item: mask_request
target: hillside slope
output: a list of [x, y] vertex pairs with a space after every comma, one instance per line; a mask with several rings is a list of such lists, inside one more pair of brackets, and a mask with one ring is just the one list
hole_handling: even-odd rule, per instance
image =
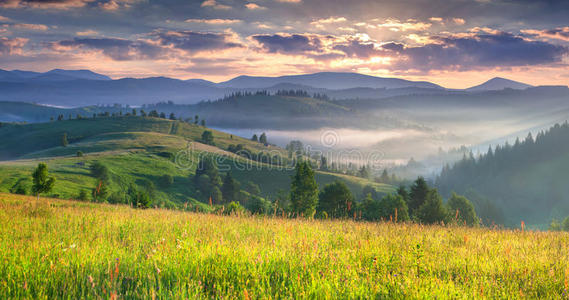
[[[120, 197], [131, 183], [144, 188], [150, 181], [155, 188], [156, 205], [177, 206], [189, 201], [197, 205], [208, 201], [197, 193], [193, 178], [199, 159], [205, 155], [214, 155], [221, 173], [230, 171], [243, 186], [250, 181], [260, 186], [262, 196], [273, 199], [281, 189], [288, 190], [293, 171], [291, 167], [271, 165], [252, 160], [227, 151], [230, 145], [240, 144], [253, 156], [269, 152], [271, 156], [280, 155], [283, 162], [287, 161], [288, 151], [274, 146], [268, 146], [222, 132], [187, 123], [157, 118], [129, 117], [128, 116], [91, 119], [56, 121], [48, 123], [21, 125], [7, 125], [0, 128], [0, 139], [7, 141], [0, 146], [4, 161], [0, 163], [0, 191], [13, 191], [16, 186], [24, 186], [29, 192], [32, 171], [39, 162], [45, 161], [57, 179], [57, 183], [52, 195], [64, 198], [76, 198], [81, 190], [89, 191], [97, 184], [88, 168], [96, 161], [106, 164], [111, 172], [111, 194]], [[316, 179], [320, 186], [340, 179], [347, 183], [353, 193], [359, 196], [365, 185], [372, 185], [381, 193], [393, 192], [393, 187], [354, 177], [317, 171]], [[202, 133], [206, 130], [213, 132], [215, 145], [206, 145], [200, 142]], [[164, 175], [172, 176], [174, 184], [162, 185]], [[69, 144], [65, 147], [61, 145], [63, 133], [67, 133]], [[80, 157], [76, 155], [78, 150], [85, 154]]]
[[453, 191], [471, 196], [471, 200], [477, 200], [490, 201], [500, 208], [509, 224], [517, 224], [521, 221], [531, 224], [541, 224], [545, 228], [552, 218], [562, 219], [569, 214], [569, 187], [566, 183], [567, 173], [569, 169], [569, 124], [555, 125], [547, 131], [539, 133], [535, 139], [530, 136], [523, 140], [518, 140], [512, 145], [502, 145], [491, 149], [480, 158], [466, 157], [452, 167], [445, 167], [437, 180], [436, 184], [442, 192], [447, 194]]

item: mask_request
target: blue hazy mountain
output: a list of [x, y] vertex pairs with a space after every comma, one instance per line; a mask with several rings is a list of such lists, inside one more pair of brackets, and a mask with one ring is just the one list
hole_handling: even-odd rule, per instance
[[419, 81], [412, 81], [394, 78], [387, 78], [377, 77], [355, 73], [322, 72], [311, 74], [274, 77], [264, 77], [242, 76], [237, 77], [228, 81], [219, 83], [219, 86], [243, 89], [244, 88], [266, 88], [282, 83], [307, 85], [316, 88], [321, 88], [333, 90], [356, 88], [384, 88], [388, 89], [412, 87], [438, 89], [442, 89], [441, 86], [429, 82]]
[[482, 91], [501, 90], [509, 88], [510, 89], [517, 89], [522, 90], [533, 86], [527, 84], [507, 79], [499, 77], [495, 77], [479, 85], [468, 88], [467, 91], [476, 92]]

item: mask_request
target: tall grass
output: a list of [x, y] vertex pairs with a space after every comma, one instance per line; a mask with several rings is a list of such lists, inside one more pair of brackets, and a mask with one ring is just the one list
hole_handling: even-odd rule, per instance
[[136, 210], [123, 206], [102, 205], [42, 198], [39, 202], [30, 197], [0, 194], [0, 298], [71, 298], [236, 298], [247, 299], [264, 298], [498, 298], [567, 298], [569, 274], [569, 233], [481, 229], [456, 227], [422, 226], [414, 224], [372, 223], [345, 221], [319, 221], [263, 217], [232, 217], [161, 210]]

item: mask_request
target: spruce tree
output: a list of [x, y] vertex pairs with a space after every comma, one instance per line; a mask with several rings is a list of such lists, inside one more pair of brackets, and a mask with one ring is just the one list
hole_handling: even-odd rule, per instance
[[416, 210], [424, 204], [427, 198], [427, 195], [429, 191], [429, 188], [424, 178], [419, 176], [411, 187], [411, 191], [410, 191], [408, 207], [410, 215], [414, 217]]
[[310, 165], [307, 161], [297, 163], [295, 173], [292, 179], [290, 197], [292, 207], [292, 211], [298, 215], [302, 215], [306, 217], [311, 217], [314, 215], [315, 209], [318, 203], [318, 187], [315, 179], [315, 175]]

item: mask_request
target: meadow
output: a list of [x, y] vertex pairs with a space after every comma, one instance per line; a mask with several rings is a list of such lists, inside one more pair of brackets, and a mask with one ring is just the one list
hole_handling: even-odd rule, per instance
[[569, 275], [569, 234], [564, 233], [406, 224], [294, 219], [286, 219], [273, 216], [225, 216], [159, 209], [138, 210], [123, 206], [43, 198], [38, 201], [33, 197], [0, 193], [0, 298], [76, 299], [191, 298], [227, 298], [250, 299], [285, 298], [387, 298], [391, 299], [428, 298], [451, 299], [474, 298], [567, 298]]

